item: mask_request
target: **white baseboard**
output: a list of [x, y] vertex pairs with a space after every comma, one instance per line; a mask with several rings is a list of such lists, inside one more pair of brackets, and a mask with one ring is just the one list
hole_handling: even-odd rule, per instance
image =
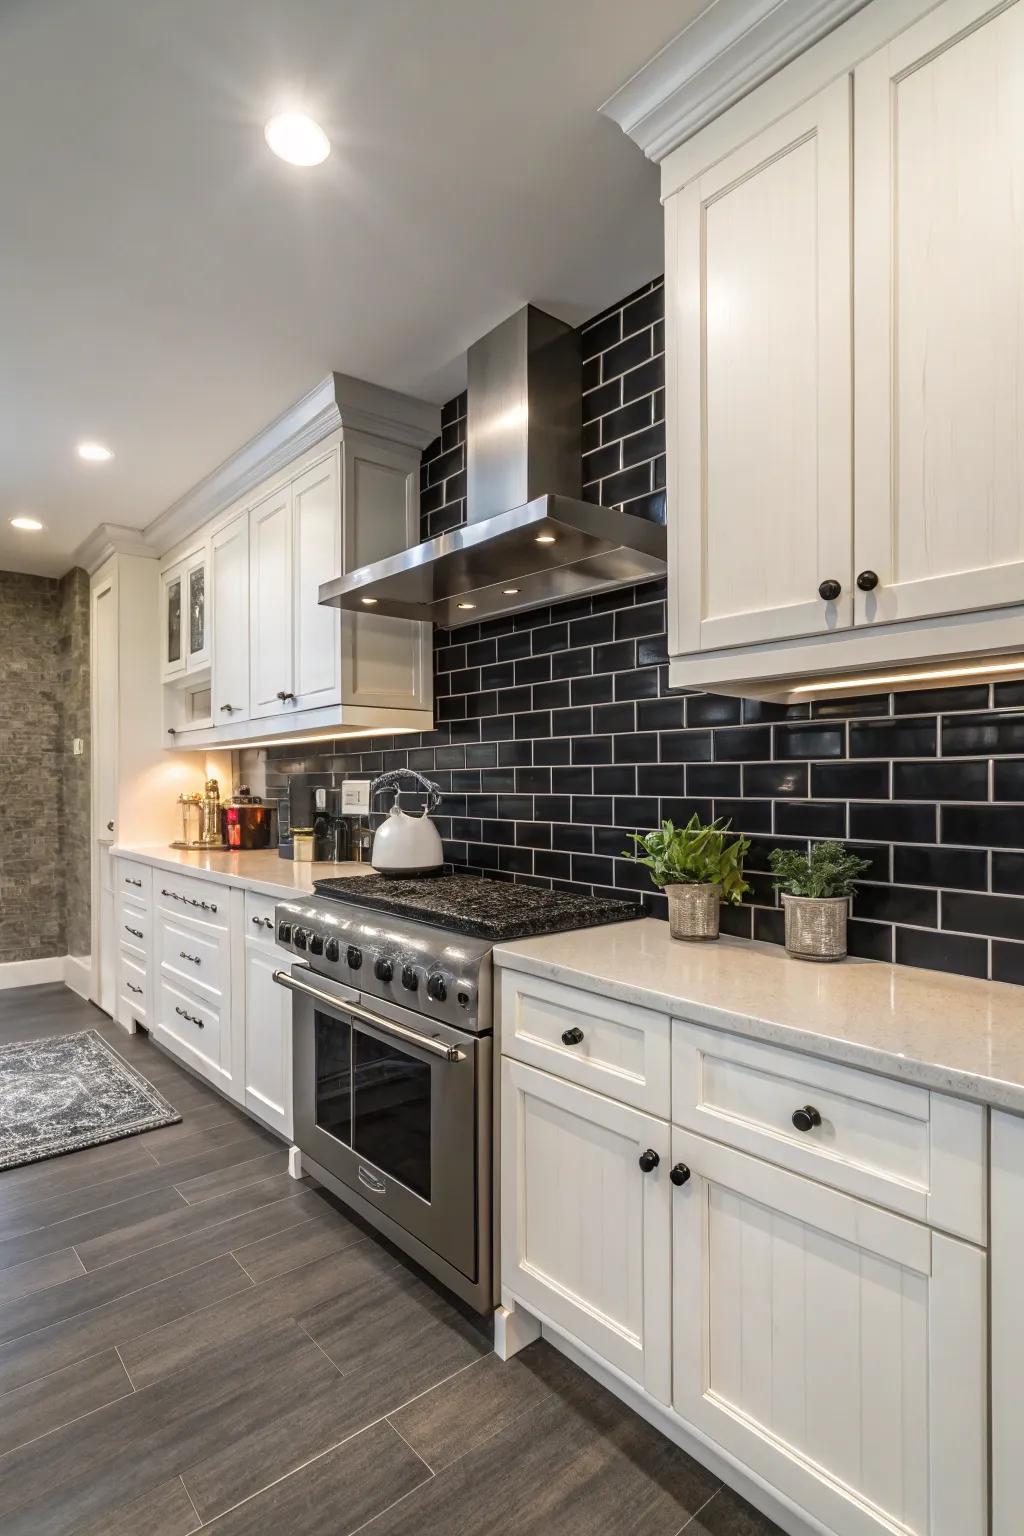
[[0, 963], [0, 990], [53, 982], [64, 982], [65, 976], [66, 955], [44, 958]]
[[70, 954], [64, 957], [63, 978], [66, 986], [88, 1002], [90, 996], [92, 963], [91, 956], [75, 956]]

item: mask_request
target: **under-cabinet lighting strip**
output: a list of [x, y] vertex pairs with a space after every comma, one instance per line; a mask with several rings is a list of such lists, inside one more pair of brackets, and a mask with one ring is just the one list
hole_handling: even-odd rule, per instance
[[842, 679], [804, 684], [793, 688], [791, 692], [795, 694], [805, 694], [868, 686], [897, 685], [922, 681], [933, 681], [1015, 672], [1024, 672], [1024, 657], [1018, 657], [1013, 661], [931, 669], [888, 674], [876, 674], [868, 673]]

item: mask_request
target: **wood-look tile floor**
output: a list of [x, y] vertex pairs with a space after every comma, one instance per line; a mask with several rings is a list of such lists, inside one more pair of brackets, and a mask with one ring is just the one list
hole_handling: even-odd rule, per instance
[[202, 1529], [218, 1536], [477, 1536], [678, 1536], [772, 1536], [775, 1528], [550, 1347], [538, 1342], [505, 1366], [493, 1354], [488, 1330], [310, 1183], [290, 1180], [282, 1144], [139, 1036], [129, 1037], [91, 1006], [58, 985], [0, 992], [0, 1044], [95, 1027], [182, 1112], [182, 1124], [0, 1174], [0, 1532], [5, 1536], [179, 1536]]

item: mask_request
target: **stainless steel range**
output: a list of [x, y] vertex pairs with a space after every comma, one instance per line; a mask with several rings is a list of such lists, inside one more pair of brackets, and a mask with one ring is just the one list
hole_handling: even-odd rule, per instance
[[293, 993], [294, 1126], [304, 1168], [480, 1312], [494, 1304], [491, 1257], [492, 947], [498, 940], [628, 919], [640, 909], [611, 900], [586, 898], [452, 874], [418, 881], [369, 876], [318, 882], [314, 897], [277, 904], [277, 943], [297, 956], [289, 971], [275, 971], [274, 979]]

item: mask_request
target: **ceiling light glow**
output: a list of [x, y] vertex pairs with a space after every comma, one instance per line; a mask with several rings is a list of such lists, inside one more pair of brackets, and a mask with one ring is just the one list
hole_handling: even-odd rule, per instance
[[37, 519], [27, 516], [17, 516], [10, 519], [11, 526], [17, 529], [25, 531], [41, 531], [44, 525]]
[[321, 127], [305, 114], [294, 112], [284, 112], [271, 118], [265, 125], [264, 135], [267, 145], [275, 155], [290, 164], [302, 167], [310, 167], [322, 163], [329, 155], [331, 148], [330, 141]]
[[81, 459], [87, 462], [101, 463], [113, 459], [114, 455], [110, 449], [100, 443], [92, 441], [83, 441], [77, 445], [76, 452]]

